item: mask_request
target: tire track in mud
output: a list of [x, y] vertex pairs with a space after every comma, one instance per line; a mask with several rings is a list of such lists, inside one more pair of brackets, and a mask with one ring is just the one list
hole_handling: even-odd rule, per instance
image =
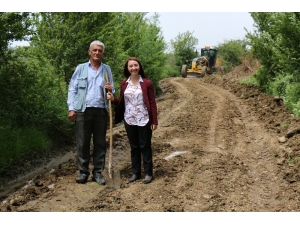
[[223, 138], [224, 140], [224, 134], [219, 132], [218, 131], [217, 124], [222, 122], [222, 112], [224, 108], [225, 101], [225, 97], [219, 93], [213, 91], [209, 88], [208, 88], [203, 85], [201, 88], [205, 90], [206, 93], [210, 93], [216, 96], [217, 96], [216, 101], [214, 101], [214, 104], [213, 111], [210, 118], [209, 127], [207, 133], [208, 139], [208, 143], [205, 145], [207, 146], [206, 150], [210, 152], [217, 152], [222, 154], [226, 154], [226, 151], [222, 151], [223, 148], [224, 150]]
[[[240, 115], [237, 119], [242, 125], [244, 128], [236, 138], [240, 138], [230, 150], [232, 154], [246, 165], [249, 169], [248, 174], [252, 180], [251, 185], [247, 188], [249, 192], [247, 197], [249, 201], [246, 206], [249, 211], [266, 211], [266, 208], [273, 208], [273, 211], [278, 211], [282, 203], [276, 200], [279, 194], [280, 181], [276, 175], [278, 173], [276, 163], [273, 156], [274, 153], [278, 147], [277, 140], [274, 140], [273, 137], [260, 127], [255, 117], [251, 115], [251, 110], [240, 100], [234, 95], [225, 90], [220, 90], [220, 88], [205, 84], [205, 86], [201, 84], [201, 87], [212, 94], [217, 96], [222, 99], [230, 99], [230, 101], [234, 103]], [[217, 102], [215, 111], [212, 117], [211, 125], [209, 132], [212, 136], [217, 129], [215, 124], [217, 123], [215, 115], [222, 111], [219, 102]], [[210, 149], [218, 143], [213, 143], [214, 139], [212, 137], [208, 144]], [[245, 190], [237, 190], [237, 192], [245, 192]]]
[[[272, 154], [276, 145], [276, 141], [264, 130], [259, 125], [249, 109], [242, 101], [228, 91], [222, 90], [217, 86], [204, 84], [199, 79], [172, 80], [171, 84], [178, 87], [175, 89], [179, 92], [178, 96], [185, 96], [188, 89], [189, 91], [189, 81], [197, 82], [198, 88], [204, 90], [205, 95], [214, 99], [213, 106], [210, 113], [209, 124], [206, 135], [206, 141], [198, 139], [203, 143], [206, 143], [204, 149], [205, 154], [201, 158], [202, 168], [199, 174], [190, 174], [193, 170], [192, 165], [186, 167], [184, 172], [182, 172], [180, 178], [174, 188], [175, 193], [180, 196], [187, 185], [192, 185], [188, 189], [199, 192], [199, 197], [195, 202], [203, 202], [203, 199], [207, 199], [207, 204], [199, 204], [198, 211], [265, 211], [266, 208], [274, 208], [274, 211], [278, 210], [281, 203], [276, 199], [279, 193], [279, 184], [276, 176], [277, 172], [276, 164]], [[175, 108], [186, 114], [184, 107], [190, 101], [193, 95], [189, 94], [189, 100], [182, 103]], [[191, 205], [190, 201], [186, 200], [185, 212], [195, 210]], [[194, 177], [198, 177], [198, 179], [205, 181], [201, 184], [191, 184], [190, 181]], [[218, 190], [212, 191], [209, 187], [214, 183]], [[238, 133], [231, 133], [231, 130], [238, 130]], [[225, 118], [229, 115], [234, 115], [233, 118]], [[233, 112], [225, 116], [224, 112]], [[225, 164], [220, 166], [218, 164]], [[217, 175], [221, 172], [220, 176]]]
[[[199, 79], [193, 80], [186, 79], [185, 82], [186, 88], [192, 86], [191, 81], [197, 85], [192, 87], [195, 98], [206, 99], [199, 102], [203, 104], [203, 108], [199, 111], [199, 118], [203, 115], [204, 118], [197, 120], [198, 124], [204, 123], [202, 136], [194, 136], [198, 141], [202, 147], [203, 155], [195, 154], [196, 159], [193, 164], [187, 167], [181, 177], [181, 180], [177, 186], [176, 193], [180, 195], [184, 190], [199, 193], [193, 200], [189, 199], [188, 195], [184, 195], [186, 199], [184, 211], [231, 211], [225, 208], [225, 203], [227, 203], [226, 207], [231, 206], [230, 202], [226, 202], [228, 193], [224, 192], [223, 188], [235, 182], [230, 177], [228, 182], [225, 186], [221, 176], [229, 176], [225, 173], [237, 173], [229, 168], [230, 165], [231, 155], [228, 150], [232, 146], [228, 146], [228, 142], [232, 142], [232, 138], [233, 134], [224, 130], [224, 112], [231, 110], [226, 103], [228, 103], [226, 94], [213, 91], [210, 86], [204, 85]], [[199, 172], [197, 173], [192, 172], [195, 166], [199, 166]], [[193, 180], [198, 180], [203, 181], [200, 183], [194, 183]], [[234, 176], [240, 178], [240, 174]], [[223, 186], [218, 183], [222, 182]], [[190, 187], [187, 190], [186, 186]]]
[[[160, 138], [166, 133], [164, 132], [172, 133], [170, 129], [171, 127], [176, 134], [171, 135], [167, 142], [174, 148], [176, 153], [178, 149], [182, 150], [187, 142], [189, 142], [189, 138], [185, 138], [180, 135], [179, 127], [173, 125], [171, 121], [176, 121], [176, 118], [181, 117], [188, 115], [187, 108], [187, 104], [195, 97], [188, 86], [187, 79], [190, 80], [190, 79], [194, 80], [196, 78], [189, 78], [185, 79], [181, 78], [168, 78], [164, 80], [163, 85], [168, 85], [161, 88], [165, 90], [164, 91], [163, 100], [166, 101], [168, 90], [176, 93], [177, 98], [168, 99], [169, 103], [172, 107], [167, 108], [167, 112], [162, 109], [159, 113], [159, 125], [157, 130], [154, 134], [154, 140], [158, 143], [165, 142]], [[189, 177], [192, 172], [192, 165], [186, 165], [184, 171], [180, 172], [179, 178], [174, 185], [171, 190], [164, 190], [168, 193], [173, 196], [177, 196], [177, 198], [186, 198], [182, 196], [186, 186], [189, 181]], [[170, 160], [173, 163], [177, 164], [182, 164], [185, 158], [183, 154], [183, 157], [179, 156]], [[160, 99], [158, 97], [158, 108], [161, 108], [159, 103]], [[184, 149], [189, 154], [190, 149]], [[164, 157], [164, 154], [161, 154], [160, 157]], [[196, 137], [190, 136], [191, 139]], [[171, 152], [170, 156], [175, 152]], [[188, 129], [186, 132], [189, 133]]]
[[[180, 171], [177, 176], [178, 179], [172, 188], [173, 189], [166, 192], [172, 193], [172, 196], [177, 196], [178, 199], [182, 199], [182, 206], [172, 206], [176, 208], [181, 207], [183, 211], [203, 211], [203, 205], [199, 202], [203, 202], [203, 195], [208, 197], [206, 190], [202, 190], [203, 186], [202, 184], [194, 183], [193, 180], [200, 174], [194, 173], [195, 167], [201, 159], [199, 158], [203, 155], [203, 151], [196, 153], [191, 149], [186, 149], [187, 143], [194, 142], [200, 143], [201, 144], [207, 142], [206, 138], [208, 139], [211, 147], [208, 151], [204, 151], [211, 157], [211, 153], [220, 151], [214, 150], [216, 146], [211, 145], [215, 142], [214, 135], [213, 138], [208, 138], [215, 132], [215, 125], [214, 120], [203, 127], [210, 127], [210, 133], [202, 138], [201, 134], [193, 133], [190, 128], [193, 118], [188, 118], [185, 125], [180, 122], [181, 125], [185, 127], [185, 136], [179, 133], [171, 135], [169, 142], [175, 149], [183, 149], [190, 153], [188, 155], [184, 154], [171, 160], [173, 164], [180, 165], [184, 164], [184, 170]], [[197, 86], [194, 86], [195, 83], [199, 82], [199, 78], [189, 78], [185, 79], [179, 78], [174, 78], [170, 80], [169, 84], [173, 85], [178, 97], [177, 102], [181, 103], [176, 105], [175, 110], [171, 110], [172, 115], [164, 115], [164, 122], [169, 123], [174, 117], [182, 117], [190, 115], [191, 106], [187, 105], [192, 102], [197, 105], [199, 99], [198, 95], [207, 97], [207, 101], [209, 101], [209, 97], [204, 93], [197, 93]], [[195, 198], [191, 200], [190, 193], [192, 192], [197, 192], [200, 194]], [[190, 163], [186, 164], [188, 157], [192, 157], [193, 159]], [[206, 177], [209, 181], [212, 177], [212, 173]], [[199, 109], [199, 115], [201, 115], [203, 109]], [[218, 110], [215, 110], [214, 117], [216, 117]], [[198, 124], [198, 120], [193, 122]], [[202, 179], [204, 184], [206, 181]]]
[[[168, 111], [160, 111], [158, 117], [159, 126], [158, 126], [157, 130], [159, 131], [162, 127], [166, 127], [166, 125], [168, 126], [169, 121], [172, 116], [173, 116], [175, 111], [176, 112], [181, 111], [181, 110], [192, 97], [191, 93], [185, 86], [180, 83], [181, 79], [179, 78], [174, 78], [170, 79], [169, 77], [170, 84], [174, 86], [175, 90], [175, 92], [179, 93], [177, 99], [172, 99], [170, 105], [172, 105], [172, 108], [168, 108]], [[160, 108], [160, 103], [159, 105], [160, 98], [158, 98], [158, 108]]]
[[276, 151], [279, 147], [277, 143], [279, 142], [274, 139], [272, 135], [269, 135], [267, 131], [261, 128], [255, 117], [252, 116], [249, 109], [243, 104], [232, 94], [230, 98], [235, 99], [235, 104], [238, 106], [239, 110], [242, 114], [242, 121], [244, 124], [246, 133], [249, 138], [249, 143], [246, 145], [244, 145], [244, 149], [243, 156], [248, 155], [246, 159], [250, 170], [249, 173], [254, 180], [254, 182], [250, 189], [249, 198], [253, 203], [254, 208], [258, 211], [266, 211], [266, 206], [274, 208], [274, 211], [279, 211], [281, 202], [276, 199], [279, 194], [280, 181], [276, 175], [278, 174], [278, 169], [275, 160], [274, 155]]
[[[178, 117], [180, 113], [186, 113], [181, 109], [191, 100], [193, 96], [191, 92], [182, 84], [182, 78], [165, 78], [168, 82], [164, 82], [164, 84], [167, 83], [168, 86], [161, 88], [164, 89], [163, 99], [160, 97], [157, 98], [158, 116], [158, 125], [157, 130], [153, 132], [153, 142], [161, 142], [161, 137], [165, 136], [166, 133], [170, 133], [175, 132], [176, 127], [172, 126], [170, 121], [174, 120]], [[176, 137], [166, 143], [177, 146], [180, 149], [183, 142], [180, 137]], [[160, 102], [161, 100], [169, 102], [168, 108], [162, 108]], [[172, 93], [176, 93], [177, 98], [172, 95], [172, 98], [168, 98], [168, 93], [169, 95], [170, 89]]]

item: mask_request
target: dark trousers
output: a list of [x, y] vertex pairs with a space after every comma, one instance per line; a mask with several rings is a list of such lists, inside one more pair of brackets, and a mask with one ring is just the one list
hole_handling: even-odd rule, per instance
[[77, 111], [76, 122], [76, 134], [77, 156], [77, 160], [80, 173], [90, 174], [89, 170], [90, 150], [91, 137], [93, 136], [93, 142], [94, 146], [93, 153], [93, 165], [94, 167], [92, 172], [94, 176], [101, 173], [104, 169], [105, 164], [106, 148], [106, 136], [108, 117], [108, 113], [106, 109], [100, 108], [95, 108], [89, 107], [82, 113]]
[[131, 148], [131, 157], [132, 167], [133, 173], [138, 175], [139, 177], [141, 174], [141, 156], [143, 157], [143, 161], [144, 173], [148, 175], [152, 176], [153, 172], [152, 147], [151, 149], [151, 145], [152, 131], [150, 128], [150, 124], [148, 123], [147, 125], [143, 126], [139, 126], [131, 125], [127, 124], [125, 120], [124, 121], [125, 127], [130, 144]]

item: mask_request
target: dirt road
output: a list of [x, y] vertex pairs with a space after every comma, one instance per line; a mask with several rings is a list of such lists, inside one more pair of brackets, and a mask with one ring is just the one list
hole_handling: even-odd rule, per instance
[[126, 181], [131, 175], [129, 156], [129, 147], [123, 125], [114, 128], [113, 162], [114, 180], [108, 177], [107, 168], [104, 175], [108, 183], [105, 187], [91, 181], [86, 184], [76, 184], [77, 166], [74, 158], [35, 177], [22, 187], [6, 195], [0, 206], [1, 212], [17, 211], [50, 212], [93, 212], [97, 211], [116, 212], [227, 212], [235, 211], [242, 212], [254, 211], [258, 212], [299, 211], [300, 176], [299, 171], [299, 135], [300, 121], [287, 110], [281, 100], [264, 94], [252, 85], [239, 84], [233, 76], [212, 75], [204, 78], [187, 78], [175, 77], [162, 80], [160, 84], [161, 92], [157, 98], [159, 122], [158, 129], [153, 133], [154, 181], [147, 185], [142, 183], [143, 179], [130, 184]]

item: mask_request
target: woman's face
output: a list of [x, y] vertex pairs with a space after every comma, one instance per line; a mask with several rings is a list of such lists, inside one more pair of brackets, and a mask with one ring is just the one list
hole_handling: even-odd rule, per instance
[[131, 75], [139, 75], [139, 73], [140, 67], [138, 62], [134, 60], [129, 60], [128, 63], [128, 70]]

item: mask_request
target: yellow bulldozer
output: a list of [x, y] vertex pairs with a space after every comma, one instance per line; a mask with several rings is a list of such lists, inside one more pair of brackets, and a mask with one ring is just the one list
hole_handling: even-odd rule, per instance
[[211, 74], [215, 72], [220, 72], [223, 74], [225, 73], [225, 69], [222, 65], [222, 60], [219, 58], [217, 58], [217, 49], [213, 48], [209, 46], [204, 46], [206, 47], [201, 49], [201, 56], [193, 59], [194, 60], [187, 60], [187, 63], [191, 61], [191, 69], [190, 67], [189, 69], [187, 64], [182, 65], [181, 72], [182, 77], [185, 78], [189, 75], [189, 76], [198, 77], [203, 77], [207, 75]]

